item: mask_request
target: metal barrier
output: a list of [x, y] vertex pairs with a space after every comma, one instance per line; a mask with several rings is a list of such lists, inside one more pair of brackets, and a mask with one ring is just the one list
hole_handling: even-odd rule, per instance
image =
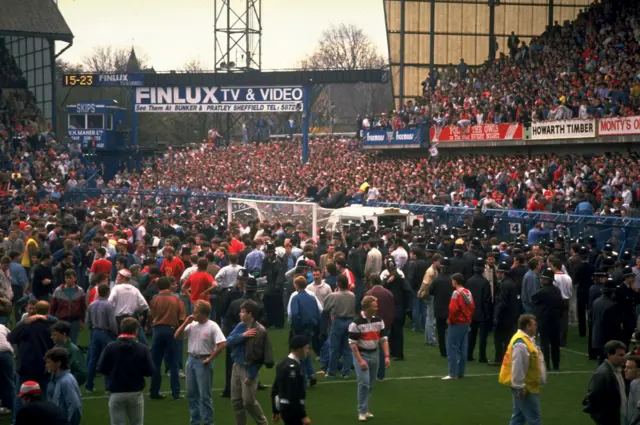
[[[544, 223], [547, 230], [552, 231], [556, 230], [569, 238], [594, 236], [599, 248], [610, 242], [616, 252], [621, 253], [628, 248], [635, 252], [640, 251], [640, 218], [627, 218], [608, 216], [592, 216], [511, 210], [485, 209], [482, 214], [493, 220], [493, 230], [496, 237], [503, 241], [512, 240], [522, 234], [526, 235], [538, 223]], [[150, 201], [155, 205], [169, 204], [187, 206], [193, 205], [218, 204], [214, 201], [225, 201], [230, 197], [259, 200], [282, 201], [296, 201], [292, 197], [216, 192], [155, 190], [145, 190], [133, 191], [126, 189], [94, 189], [76, 188], [65, 193], [64, 202], [78, 203], [85, 200], [103, 197], [109, 201], [137, 200], [137, 205], [142, 205], [143, 201]], [[474, 208], [444, 206], [440, 205], [404, 204], [377, 202], [368, 202], [368, 206], [405, 209], [432, 222], [434, 226], [447, 225], [451, 228], [465, 224], [471, 227], [475, 212]], [[218, 209], [226, 209], [226, 204], [220, 203]]]
[[[592, 216], [569, 214], [558, 214], [543, 212], [533, 212], [518, 210], [485, 209], [482, 214], [493, 220], [493, 228], [496, 237], [504, 241], [513, 240], [522, 234], [526, 235], [538, 223], [544, 223], [545, 229], [551, 231], [556, 230], [570, 238], [581, 236], [594, 236], [599, 249], [607, 243], [612, 243], [615, 252], [621, 253], [627, 248], [635, 252], [640, 251], [640, 218], [627, 218], [608, 216]], [[475, 213], [475, 208], [455, 207], [436, 205], [408, 204], [400, 205], [392, 203], [376, 202], [369, 202], [367, 206], [392, 207], [400, 207], [408, 210], [417, 215], [423, 216], [425, 220], [431, 220], [434, 225], [445, 225], [453, 227], [465, 224], [470, 227]]]

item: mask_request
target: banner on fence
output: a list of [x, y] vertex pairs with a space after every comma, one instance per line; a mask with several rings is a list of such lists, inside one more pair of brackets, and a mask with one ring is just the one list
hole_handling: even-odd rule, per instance
[[603, 136], [635, 135], [640, 133], [640, 116], [633, 116], [631, 117], [609, 118], [600, 119], [598, 123], [598, 135]]
[[231, 112], [242, 113], [271, 112], [299, 112], [303, 110], [304, 89], [300, 87], [137, 87], [135, 95], [135, 112], [188, 112], [227, 113]]
[[363, 144], [363, 148], [368, 149], [385, 149], [408, 148], [418, 148], [422, 147], [422, 130], [419, 128], [413, 128], [411, 129], [403, 129], [395, 131], [375, 130], [371, 130], [364, 133]]
[[477, 141], [490, 140], [518, 140], [523, 138], [523, 128], [522, 124], [482, 124], [468, 127], [450, 126], [430, 129], [430, 138], [431, 142]]
[[553, 121], [533, 123], [531, 127], [531, 132], [530, 139], [535, 140], [573, 139], [574, 138], [596, 138], [596, 124], [594, 119], [578, 120]]

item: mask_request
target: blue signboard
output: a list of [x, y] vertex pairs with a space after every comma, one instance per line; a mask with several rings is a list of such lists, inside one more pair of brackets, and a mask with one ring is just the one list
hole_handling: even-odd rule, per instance
[[135, 91], [135, 112], [186, 112], [225, 113], [234, 112], [238, 113], [275, 112], [301, 112], [303, 108], [304, 88], [295, 87], [138, 87]]
[[124, 139], [126, 134], [126, 110], [118, 105], [114, 100], [98, 100], [96, 101], [82, 102], [72, 105], [67, 105], [67, 131], [69, 138], [77, 142], [80, 142], [83, 149], [107, 150], [116, 150], [123, 149], [126, 144]]
[[403, 129], [395, 131], [388, 130], [371, 130], [364, 133], [363, 146], [364, 149], [389, 149], [420, 148], [423, 146], [422, 141], [422, 130], [419, 128], [413, 128], [409, 129]]

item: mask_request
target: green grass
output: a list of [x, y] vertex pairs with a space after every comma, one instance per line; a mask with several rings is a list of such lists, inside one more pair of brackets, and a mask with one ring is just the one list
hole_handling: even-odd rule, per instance
[[[422, 335], [405, 328], [405, 361], [392, 363], [384, 382], [377, 382], [372, 395], [371, 410], [376, 416], [368, 423], [377, 424], [403, 424], [426, 423], [433, 425], [495, 425], [508, 423], [511, 410], [510, 390], [497, 382], [498, 368], [475, 362], [468, 363], [466, 379], [456, 381], [441, 381], [447, 370], [446, 360], [440, 357], [437, 348], [424, 346]], [[581, 402], [595, 364], [586, 357], [586, 339], [580, 338], [573, 328], [567, 349], [561, 352], [561, 373], [550, 374], [541, 395], [542, 416], [544, 425], [574, 425], [591, 423], [589, 417], [581, 412]], [[314, 424], [336, 425], [357, 423], [355, 373], [351, 380], [329, 381], [320, 375], [318, 385], [307, 392], [308, 413]], [[175, 401], [170, 397], [160, 401], [145, 399], [145, 425], [188, 424], [189, 416], [187, 399]], [[102, 378], [97, 378], [95, 393], [85, 395], [82, 425], [109, 425], [107, 398], [104, 393]], [[220, 425], [234, 425], [235, 421], [229, 400], [217, 396], [224, 385], [224, 355], [215, 363], [214, 396], [215, 424]], [[275, 353], [279, 360], [287, 354], [287, 330], [270, 331]], [[270, 422], [271, 415], [270, 392], [259, 391], [258, 398]], [[273, 381], [273, 370], [263, 368], [260, 377], [265, 385]], [[163, 377], [163, 390], [168, 391], [169, 377]], [[85, 330], [81, 337], [81, 344], [87, 344], [88, 334]], [[493, 355], [491, 334], [489, 340], [489, 357]], [[8, 418], [0, 418], [0, 425], [9, 424]], [[186, 387], [182, 379], [182, 391]]]

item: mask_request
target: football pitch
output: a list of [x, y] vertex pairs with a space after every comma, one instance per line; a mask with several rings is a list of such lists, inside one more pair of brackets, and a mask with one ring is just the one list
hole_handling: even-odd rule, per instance
[[[447, 371], [446, 359], [440, 358], [438, 348], [424, 345], [422, 334], [412, 332], [408, 327], [405, 331], [405, 361], [392, 362], [385, 381], [375, 383], [371, 403], [371, 412], [376, 416], [367, 422], [373, 424], [488, 425], [508, 424], [511, 410], [511, 397], [509, 389], [497, 382], [499, 368], [473, 362], [468, 363], [466, 376], [463, 380], [445, 381], [439, 380]], [[581, 411], [581, 404], [592, 372], [597, 365], [586, 356], [586, 339], [578, 337], [576, 329], [572, 329], [568, 345], [561, 353], [561, 371], [550, 374], [541, 394], [542, 422], [546, 425], [574, 425], [591, 423], [590, 418]], [[349, 380], [331, 380], [318, 375], [318, 385], [307, 391], [307, 410], [313, 424], [328, 425], [357, 424], [355, 372]], [[174, 400], [169, 396], [164, 400], [149, 400], [147, 383], [145, 395], [145, 424], [154, 425], [189, 424], [188, 403], [186, 399]], [[83, 392], [83, 410], [82, 425], [109, 425], [108, 396], [104, 394], [103, 379], [98, 376], [93, 394]], [[224, 383], [224, 354], [215, 363], [213, 400], [215, 425], [235, 425], [235, 420], [229, 399], [218, 397]], [[270, 335], [276, 357], [279, 361], [288, 353], [287, 345], [288, 330], [271, 330]], [[270, 388], [258, 392], [258, 398], [271, 424]], [[274, 369], [261, 368], [260, 381], [268, 386], [273, 381]], [[81, 345], [88, 345], [88, 332], [84, 330], [80, 341]], [[169, 378], [163, 375], [163, 390], [168, 392]], [[489, 358], [493, 357], [493, 341], [489, 335]], [[0, 417], [0, 424], [10, 424], [9, 417]], [[181, 388], [185, 391], [185, 382], [181, 379]]]

